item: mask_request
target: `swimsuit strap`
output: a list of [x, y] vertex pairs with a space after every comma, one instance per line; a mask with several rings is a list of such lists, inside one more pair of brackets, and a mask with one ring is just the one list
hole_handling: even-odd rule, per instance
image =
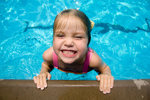
[[83, 68], [83, 73], [87, 73], [88, 71], [88, 69], [91, 57], [92, 57], [93, 52], [91, 48], [89, 48], [88, 51], [87, 55], [86, 56], [86, 57]]
[[58, 69], [58, 57], [53, 50], [53, 66]]

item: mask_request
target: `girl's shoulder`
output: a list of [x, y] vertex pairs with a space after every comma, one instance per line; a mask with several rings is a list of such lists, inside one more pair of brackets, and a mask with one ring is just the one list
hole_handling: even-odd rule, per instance
[[92, 49], [93, 55], [92, 53], [92, 57], [91, 57], [89, 66], [91, 67], [95, 67], [93, 68], [100, 66], [102, 63], [101, 57]]
[[43, 59], [46, 61], [53, 61], [53, 47], [48, 48], [45, 52], [44, 50], [43, 56]]

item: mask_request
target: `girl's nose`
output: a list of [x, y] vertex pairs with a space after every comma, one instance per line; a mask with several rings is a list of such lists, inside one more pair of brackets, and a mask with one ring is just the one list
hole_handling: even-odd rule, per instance
[[68, 47], [73, 47], [74, 43], [73, 43], [72, 39], [66, 39], [65, 43], [63, 44]]

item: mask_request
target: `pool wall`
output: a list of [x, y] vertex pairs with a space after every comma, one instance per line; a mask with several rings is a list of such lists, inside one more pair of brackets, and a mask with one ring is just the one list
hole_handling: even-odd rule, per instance
[[35, 84], [34, 84], [33, 80], [0, 80], [0, 100], [150, 100], [150, 79], [145, 79], [147, 80], [140, 79], [142, 80], [115, 80], [114, 84], [114, 88], [112, 90], [110, 94], [108, 94], [104, 95], [103, 93], [99, 91], [99, 82], [95, 81], [64, 81], [58, 80], [60, 81], [54, 80], [48, 81], [48, 87], [44, 90], [42, 91], [37, 89]]

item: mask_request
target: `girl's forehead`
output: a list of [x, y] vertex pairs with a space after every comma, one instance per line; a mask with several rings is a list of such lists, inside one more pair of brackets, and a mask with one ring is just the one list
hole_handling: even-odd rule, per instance
[[61, 16], [58, 18], [56, 24], [55, 22], [56, 25], [54, 31], [59, 30], [64, 30], [66, 28], [71, 28], [75, 30], [83, 28], [81, 29], [85, 31], [87, 30], [85, 25], [83, 25], [85, 24], [81, 21], [82, 20], [77, 17], [71, 15], [69, 16]]

